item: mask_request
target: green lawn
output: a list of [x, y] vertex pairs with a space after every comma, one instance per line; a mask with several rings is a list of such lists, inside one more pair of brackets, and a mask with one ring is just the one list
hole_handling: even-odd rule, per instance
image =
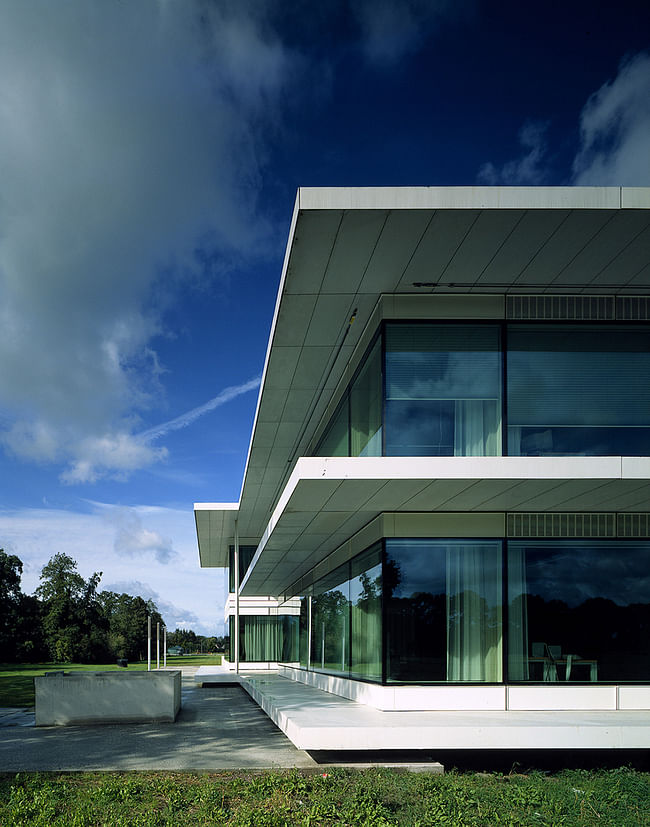
[[[46, 671], [62, 670], [66, 671], [105, 671], [122, 670], [114, 663], [100, 665], [96, 664], [52, 663], [39, 663], [37, 664], [0, 664], [0, 707], [30, 707], [34, 705], [34, 686], [33, 677], [43, 675]], [[167, 666], [184, 665], [218, 665], [221, 661], [221, 655], [192, 655], [167, 657]], [[147, 661], [129, 663], [128, 670], [147, 670]], [[152, 660], [152, 669], [156, 666], [155, 656]], [[161, 667], [164, 662], [161, 657]]]
[[291, 825], [449, 825], [464, 827], [475, 825], [539, 825], [577, 827], [612, 825], [628, 827], [650, 824], [650, 774], [627, 769], [600, 771], [570, 770], [551, 775], [536, 773], [507, 775], [452, 772], [439, 776], [382, 769], [359, 771], [332, 768], [328, 770], [209, 773], [71, 773], [49, 774], [25, 773], [0, 775], [0, 823], [5, 827], [76, 825], [136, 825], [236, 825], [254, 827]]

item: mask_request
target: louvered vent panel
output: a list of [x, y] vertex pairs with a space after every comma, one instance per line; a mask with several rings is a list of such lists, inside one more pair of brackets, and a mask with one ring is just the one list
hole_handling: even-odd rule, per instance
[[618, 537], [650, 537], [650, 515], [646, 513], [623, 513], [618, 515]]
[[646, 321], [650, 319], [650, 297], [646, 296], [628, 296], [617, 298], [616, 307], [616, 318], [622, 320], [628, 320], [632, 321], [637, 320], [642, 321]]
[[613, 320], [615, 316], [615, 301], [613, 296], [552, 296], [548, 295], [530, 296], [508, 295], [506, 305], [506, 318], [513, 320]]
[[547, 513], [508, 513], [507, 529], [509, 537], [541, 537], [555, 538], [564, 537], [616, 537], [616, 519], [614, 514], [568, 513], [557, 514]]

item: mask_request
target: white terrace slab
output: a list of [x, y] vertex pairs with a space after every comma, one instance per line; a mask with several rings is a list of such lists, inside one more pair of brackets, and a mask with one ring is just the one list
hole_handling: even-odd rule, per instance
[[264, 676], [239, 676], [242, 686], [298, 748], [306, 750], [525, 749], [646, 749], [650, 741], [650, 712], [635, 710], [600, 711], [473, 711], [383, 712], [270, 673]]

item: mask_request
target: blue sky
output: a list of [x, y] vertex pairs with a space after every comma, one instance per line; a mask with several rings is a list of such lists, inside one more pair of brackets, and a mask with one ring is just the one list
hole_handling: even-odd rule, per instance
[[155, 598], [169, 626], [186, 625], [204, 633], [221, 633], [224, 586], [221, 572], [199, 569], [192, 511], [193, 501], [237, 501], [294, 198], [297, 186], [525, 184], [650, 185], [650, 11], [644, 2], [536, 4], [409, 0], [241, 1], [237, 3], [159, 0], [126, 3], [108, 0], [2, 0], [0, 24], [0, 546], [24, 560], [23, 589], [31, 593], [49, 556], [62, 550], [75, 558], [84, 577], [103, 570], [102, 586]]

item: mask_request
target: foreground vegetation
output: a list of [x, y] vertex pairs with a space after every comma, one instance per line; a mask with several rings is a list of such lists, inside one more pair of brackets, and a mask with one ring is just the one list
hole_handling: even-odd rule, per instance
[[195, 774], [146, 773], [22, 774], [0, 776], [0, 823], [7, 827], [14, 825], [169, 825], [283, 825], [492, 825], [618, 825], [646, 825], [650, 823], [650, 775], [627, 769], [600, 771], [571, 770], [548, 776], [537, 773], [508, 775], [450, 773], [440, 776], [377, 769], [362, 771], [332, 769], [311, 774], [294, 770], [286, 772]]
[[[34, 705], [34, 677], [42, 675], [47, 671], [63, 670], [67, 671], [103, 671], [122, 670], [116, 663], [102, 664], [58, 663], [52, 662], [33, 664], [0, 664], [0, 707], [30, 707]], [[167, 666], [185, 666], [218, 665], [221, 661], [221, 655], [198, 655], [194, 656], [167, 656]], [[147, 660], [129, 663], [128, 669], [147, 670]], [[152, 660], [152, 668], [156, 667], [155, 651]], [[164, 661], [161, 655], [161, 667]]]

